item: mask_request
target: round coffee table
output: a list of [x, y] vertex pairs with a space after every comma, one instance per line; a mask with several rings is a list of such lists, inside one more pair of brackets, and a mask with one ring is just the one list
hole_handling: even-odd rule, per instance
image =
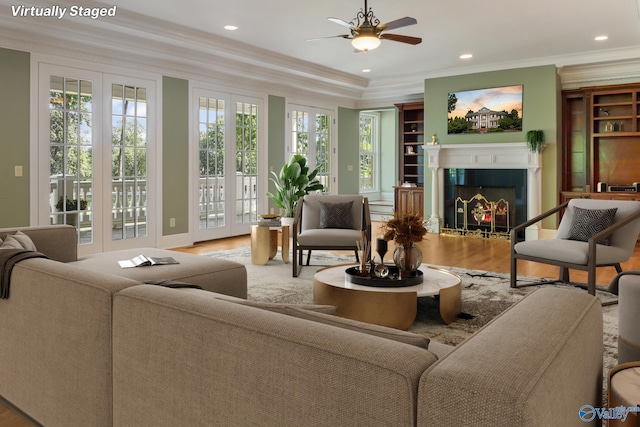
[[337, 315], [343, 317], [389, 327], [406, 330], [414, 322], [417, 311], [417, 297], [439, 296], [440, 313], [444, 323], [449, 324], [456, 320], [461, 311], [461, 281], [459, 277], [450, 272], [423, 264], [420, 268], [424, 276], [423, 283], [414, 286], [389, 288], [373, 287], [350, 283], [345, 280], [345, 270], [356, 263], [329, 267], [319, 270], [314, 276], [314, 303], [319, 304], [325, 304], [337, 306]]

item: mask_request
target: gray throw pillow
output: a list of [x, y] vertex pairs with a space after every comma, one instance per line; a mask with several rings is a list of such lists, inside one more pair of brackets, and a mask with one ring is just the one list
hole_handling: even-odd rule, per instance
[[32, 240], [25, 234], [18, 230], [15, 234], [6, 236], [4, 242], [0, 243], [0, 248], [4, 249], [8, 248], [17, 249], [24, 249], [32, 251], [37, 251], [36, 247]]
[[320, 228], [353, 229], [353, 216], [352, 211], [353, 201], [341, 203], [335, 203], [319, 202], [320, 210]]
[[[574, 207], [572, 222], [568, 238], [570, 240], [587, 241], [596, 234], [612, 225], [618, 208], [604, 209], [586, 209]], [[604, 245], [610, 245], [610, 236], [609, 234], [596, 243]]]

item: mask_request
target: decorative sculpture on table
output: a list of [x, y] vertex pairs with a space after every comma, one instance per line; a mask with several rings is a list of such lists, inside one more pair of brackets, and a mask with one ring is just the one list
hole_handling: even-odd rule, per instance
[[365, 231], [361, 231], [361, 240], [356, 242], [357, 251], [360, 262], [359, 271], [361, 275], [369, 275], [370, 273], [367, 267], [367, 261], [370, 257], [370, 250], [371, 252], [370, 242], [366, 238]]

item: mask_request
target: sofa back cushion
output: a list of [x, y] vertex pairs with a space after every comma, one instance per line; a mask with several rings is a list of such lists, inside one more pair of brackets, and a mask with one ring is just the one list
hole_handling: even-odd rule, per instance
[[577, 289], [544, 288], [536, 290], [495, 319], [436, 363], [425, 374], [420, 382], [417, 425], [452, 426], [490, 425], [499, 427], [576, 426], [584, 425], [578, 414], [583, 405], [600, 406], [602, 395], [603, 343], [603, 325], [601, 304], [597, 298]]
[[361, 426], [382, 425], [415, 425], [417, 380], [423, 371], [437, 359], [426, 350], [389, 340], [213, 298], [198, 290], [180, 290], [142, 285], [117, 294], [114, 303], [114, 425], [152, 425], [156, 427], [183, 425], [337, 425]]
[[0, 239], [4, 240], [7, 235], [14, 235], [19, 231], [23, 233], [28, 237], [35, 247], [37, 251], [42, 253], [53, 260], [63, 262], [71, 262], [77, 260], [77, 236], [75, 227], [67, 225], [54, 225], [50, 226], [40, 226], [26, 227], [6, 228], [0, 229]]
[[112, 362], [111, 331], [113, 295], [125, 287], [139, 285], [134, 280], [96, 273], [67, 264], [46, 259], [28, 259], [17, 264], [13, 269], [10, 298], [0, 302], [0, 395], [44, 426], [81, 426], [112, 427]]

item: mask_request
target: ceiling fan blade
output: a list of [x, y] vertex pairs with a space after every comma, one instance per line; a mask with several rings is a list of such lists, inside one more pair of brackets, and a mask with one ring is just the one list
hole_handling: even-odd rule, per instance
[[386, 34], [379, 35], [381, 39], [388, 40], [405, 43], [415, 45], [419, 44], [422, 42], [422, 38], [408, 36], [393, 34], [384, 33]]
[[328, 17], [330, 18], [326, 18], [330, 21], [337, 24], [350, 29], [354, 29], [355, 27], [351, 24], [339, 18], [338, 18]]
[[383, 24], [377, 26], [380, 31], [385, 30], [390, 30], [403, 27], [417, 24], [417, 19], [409, 17], [405, 17]]
[[351, 34], [342, 34], [344, 35], [339, 35], [322, 37], [310, 39], [306, 39], [306, 41], [314, 41], [327, 39], [334, 38], [341, 38], [350, 39], [352, 38]]

